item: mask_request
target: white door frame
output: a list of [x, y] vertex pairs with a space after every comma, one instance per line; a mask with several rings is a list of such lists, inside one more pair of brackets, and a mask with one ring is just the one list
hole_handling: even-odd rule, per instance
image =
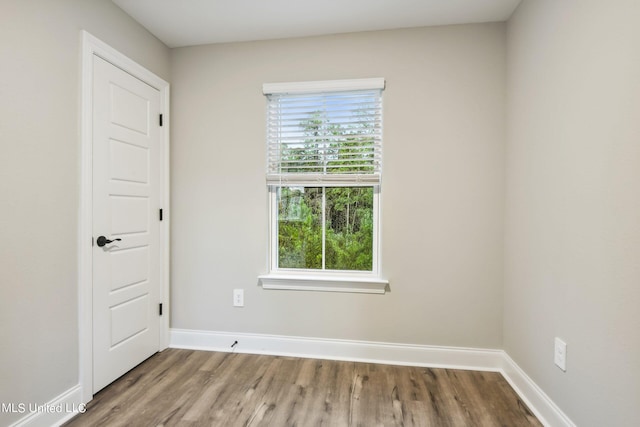
[[92, 291], [92, 226], [93, 220], [92, 205], [93, 145], [92, 113], [93, 103], [92, 89], [93, 79], [93, 55], [98, 56], [160, 91], [161, 102], [160, 110], [163, 115], [163, 126], [161, 132], [161, 185], [160, 203], [163, 209], [163, 220], [160, 225], [161, 258], [160, 287], [160, 294], [163, 305], [163, 315], [160, 321], [160, 350], [167, 348], [169, 343], [169, 319], [170, 307], [169, 292], [170, 264], [169, 251], [170, 247], [169, 172], [169, 104], [169, 83], [85, 31], [82, 31], [81, 108], [81, 178], [79, 222], [78, 261], [78, 311], [79, 333], [79, 378], [83, 404], [93, 399], [93, 334], [92, 330], [93, 314]]

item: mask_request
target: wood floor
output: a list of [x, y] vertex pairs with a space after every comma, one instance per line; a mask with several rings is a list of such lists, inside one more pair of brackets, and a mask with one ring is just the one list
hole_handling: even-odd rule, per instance
[[537, 426], [541, 425], [499, 373], [397, 366], [269, 356], [169, 349], [154, 356], [94, 396], [86, 412], [73, 418], [66, 426], [319, 426]]

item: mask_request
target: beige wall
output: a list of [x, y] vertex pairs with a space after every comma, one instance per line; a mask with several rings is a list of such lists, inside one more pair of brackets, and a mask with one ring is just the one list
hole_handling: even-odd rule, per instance
[[[640, 26], [640, 3], [634, 0], [524, 0], [505, 30], [504, 24], [466, 25], [198, 47], [169, 50], [108, 0], [0, 0], [0, 201], [0, 402], [45, 402], [78, 383], [77, 236], [79, 185], [79, 29], [85, 29], [167, 80], [171, 71], [173, 91], [172, 179], [172, 327], [454, 346], [499, 348], [503, 347], [579, 426], [634, 425], [640, 418], [640, 285], [640, 227], [638, 221], [640, 210]], [[357, 78], [385, 76], [385, 157], [382, 207], [383, 275], [391, 281], [391, 291], [385, 296], [261, 290], [256, 276], [267, 271], [267, 200], [264, 179], [264, 82]], [[565, 374], [553, 365], [552, 354], [555, 335], [568, 342], [568, 368]], [[245, 308], [231, 307], [233, 288], [245, 288]], [[0, 425], [9, 424], [21, 415], [0, 414]]]
[[[179, 328], [455, 346], [499, 348], [502, 342], [502, 260], [504, 184], [505, 24], [483, 24], [377, 32], [260, 42], [213, 45], [172, 50], [172, 327]], [[382, 270], [392, 290], [384, 296], [296, 291], [267, 291], [258, 286], [257, 276], [267, 272], [267, 195], [265, 181], [265, 100], [260, 87], [267, 82], [360, 78], [386, 77], [382, 217]], [[232, 308], [233, 288], [245, 288], [245, 308]]]
[[[78, 383], [77, 242], [79, 198], [79, 140], [80, 30], [85, 29], [164, 78], [169, 78], [169, 50], [108, 0], [0, 0], [0, 337], [0, 402], [43, 404]], [[7, 425], [23, 415], [0, 413], [0, 425]]]
[[[633, 0], [602, 1], [598, 0], [525, 0], [508, 24], [508, 107], [504, 346], [507, 352], [579, 426], [636, 426], [640, 424], [640, 223], [640, 7], [640, 2]], [[553, 337], [561, 337], [568, 343], [567, 370], [565, 374], [553, 365]]]

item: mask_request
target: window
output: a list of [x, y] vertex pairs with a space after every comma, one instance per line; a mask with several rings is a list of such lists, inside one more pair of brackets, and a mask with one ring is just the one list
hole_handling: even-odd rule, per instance
[[270, 273], [260, 277], [264, 288], [305, 289], [384, 293], [387, 282], [379, 278], [378, 239], [382, 157], [382, 101], [383, 79], [364, 79], [320, 82], [265, 84], [263, 90], [267, 98], [267, 166], [266, 177], [270, 198]]

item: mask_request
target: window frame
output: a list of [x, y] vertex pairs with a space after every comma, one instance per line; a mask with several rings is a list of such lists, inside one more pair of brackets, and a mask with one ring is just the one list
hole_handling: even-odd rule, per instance
[[[268, 185], [269, 252], [268, 257], [269, 273], [258, 277], [263, 289], [300, 290], [385, 294], [389, 282], [380, 277], [381, 191], [381, 182], [363, 186], [373, 188], [373, 209], [372, 266], [370, 271], [283, 268], [278, 267], [279, 254], [278, 235], [278, 186]], [[310, 93], [331, 92], [349, 90], [364, 90], [376, 88], [384, 89], [384, 79], [356, 79], [313, 82], [280, 83], [263, 85], [264, 94], [281, 93]], [[309, 184], [299, 185], [291, 183], [290, 187], [319, 187], [324, 189], [338, 187], [351, 187], [346, 183], [334, 185], [319, 182], [317, 185]]]

